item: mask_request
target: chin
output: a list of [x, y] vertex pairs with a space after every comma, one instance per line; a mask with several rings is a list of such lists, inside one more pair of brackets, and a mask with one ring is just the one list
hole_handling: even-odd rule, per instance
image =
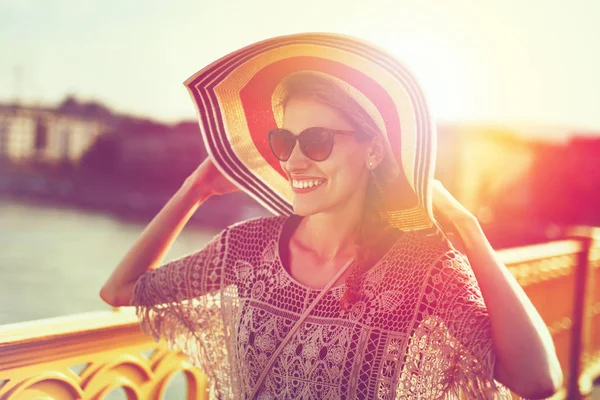
[[300, 206], [294, 205], [293, 209], [295, 214], [299, 216], [306, 217], [319, 213], [322, 210], [319, 208], [317, 208], [313, 206]]
[[295, 214], [303, 217], [306, 217], [317, 214], [326, 210], [327, 206], [323, 204], [315, 204], [315, 202], [303, 201], [296, 201], [293, 205], [293, 209]]

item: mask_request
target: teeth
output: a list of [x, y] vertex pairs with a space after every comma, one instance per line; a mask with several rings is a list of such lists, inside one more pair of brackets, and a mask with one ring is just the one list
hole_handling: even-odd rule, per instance
[[300, 181], [296, 180], [292, 180], [292, 186], [295, 188], [303, 188], [301, 189], [315, 187], [320, 185], [325, 181], [315, 180], [304, 180]]

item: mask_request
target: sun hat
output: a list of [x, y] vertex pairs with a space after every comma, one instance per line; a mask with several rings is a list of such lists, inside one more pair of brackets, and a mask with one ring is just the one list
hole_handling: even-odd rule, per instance
[[349, 36], [325, 33], [305, 33], [272, 38], [244, 47], [217, 60], [196, 73], [184, 82], [197, 110], [199, 126], [207, 151], [219, 170], [236, 185], [275, 215], [293, 215], [293, 192], [289, 181], [269, 147], [268, 130], [282, 125], [283, 117], [282, 101], [285, 96], [283, 81], [296, 73], [307, 72], [323, 76], [341, 88], [364, 109], [376, 125], [386, 141], [394, 175], [393, 192], [394, 201], [387, 212], [387, 218], [391, 225], [402, 230], [416, 230], [439, 226], [433, 214], [432, 203], [432, 189], [436, 152], [436, 127], [422, 91], [415, 79], [405, 66], [387, 52], [368, 42]]

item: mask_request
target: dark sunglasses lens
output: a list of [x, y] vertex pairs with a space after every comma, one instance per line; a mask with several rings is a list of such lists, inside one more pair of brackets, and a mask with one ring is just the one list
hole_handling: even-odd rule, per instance
[[295, 144], [295, 140], [294, 135], [290, 132], [284, 129], [274, 129], [269, 132], [269, 143], [272, 151], [276, 158], [282, 161], [287, 161], [291, 154], [293, 150]]
[[316, 128], [309, 128], [302, 133], [299, 139], [301, 150], [305, 155], [315, 161], [322, 161], [328, 158], [331, 153], [333, 145], [333, 133], [327, 129], [315, 127]]

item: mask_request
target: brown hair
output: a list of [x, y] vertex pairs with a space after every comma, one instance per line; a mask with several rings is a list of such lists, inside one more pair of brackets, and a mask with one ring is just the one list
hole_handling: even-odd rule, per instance
[[[385, 220], [380, 217], [380, 212], [384, 211], [384, 201], [380, 182], [387, 180], [386, 171], [390, 161], [384, 158], [381, 164], [373, 170], [367, 184], [365, 205], [357, 239], [357, 258], [346, 281], [348, 289], [341, 300], [341, 306], [347, 310], [360, 294], [360, 288], [364, 274], [382, 253], [381, 248], [389, 235], [393, 230]], [[364, 134], [363, 138], [372, 138], [381, 133], [372, 119], [362, 107], [349, 95], [335, 84], [326, 78], [310, 72], [295, 74], [284, 81], [285, 96], [281, 106], [285, 106], [292, 97], [300, 95], [310, 97], [337, 110], [342, 116], [355, 130]]]

